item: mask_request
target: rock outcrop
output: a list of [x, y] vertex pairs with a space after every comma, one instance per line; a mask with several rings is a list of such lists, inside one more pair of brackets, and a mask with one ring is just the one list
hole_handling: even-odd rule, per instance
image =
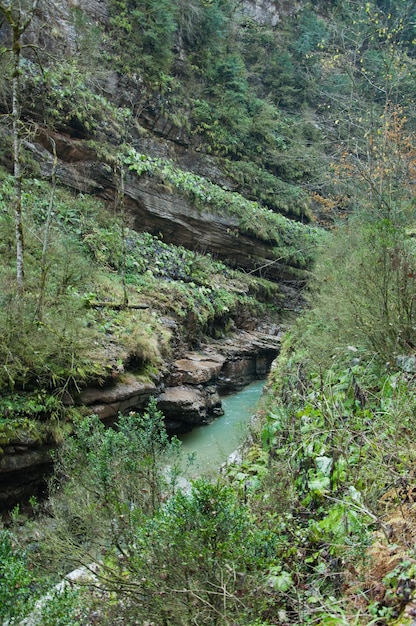
[[168, 388], [158, 397], [158, 405], [165, 415], [166, 419], [166, 424], [168, 432], [173, 433], [185, 432], [191, 430], [194, 426], [206, 423], [223, 414], [220, 398], [215, 385], [194, 387], [183, 385]]
[[285, 15], [295, 12], [299, 8], [300, 2], [289, 2], [285, 0], [245, 0], [242, 4], [241, 11], [260, 24], [269, 24], [273, 26], [277, 25]]
[[[163, 241], [200, 252], [209, 252], [230, 266], [249, 272], [260, 270], [263, 277], [277, 283], [296, 280], [298, 269], [276, 257], [276, 243], [262, 238], [260, 234], [242, 232], [238, 218], [228, 213], [218, 214], [208, 205], [202, 210], [169, 185], [146, 175], [127, 174], [124, 185], [125, 206], [128, 211], [130, 226], [140, 232], [144, 231], [163, 236]], [[45, 176], [49, 176], [53, 158], [50, 152], [50, 137], [54, 141], [58, 158], [57, 176], [61, 182], [79, 191], [99, 196], [109, 202], [114, 202], [117, 195], [117, 185], [112, 168], [99, 160], [98, 156], [81, 140], [60, 134], [39, 132], [36, 140], [28, 145], [35, 155]], [[160, 152], [171, 153], [168, 142], [149, 142], [149, 155], [156, 155]], [[195, 153], [195, 161], [198, 165], [197, 169], [204, 174], [203, 159], [189, 148], [187, 153], [190, 160]], [[212, 176], [212, 164], [206, 163], [207, 173]]]
[[206, 344], [197, 352], [188, 352], [171, 364], [170, 371], [165, 378], [166, 389], [159, 397], [159, 406], [166, 416], [167, 426], [171, 432], [184, 432], [199, 424], [207, 423], [223, 413], [219, 393], [238, 390], [253, 381], [265, 378], [273, 361], [280, 349], [280, 331], [274, 327], [273, 332], [240, 331], [231, 337]]
[[88, 407], [89, 412], [97, 415], [103, 422], [108, 423], [116, 419], [119, 413], [126, 413], [130, 410], [139, 411], [145, 408], [150, 397], [157, 395], [157, 388], [155, 383], [145, 383], [138, 380], [132, 375], [127, 375], [122, 382], [117, 382], [109, 387], [101, 388], [100, 387], [88, 388], [82, 391], [76, 403]]
[[145, 408], [151, 395], [158, 398], [158, 406], [165, 416], [167, 428], [170, 433], [184, 432], [190, 430], [196, 425], [208, 423], [223, 413], [220, 398], [221, 393], [239, 390], [251, 382], [266, 377], [272, 362], [280, 350], [280, 330], [276, 327], [267, 332], [251, 331], [240, 331], [227, 338], [202, 345], [199, 351], [188, 351], [172, 362], [167, 373], [157, 383], [144, 383], [136, 379], [133, 374], [124, 375], [122, 381], [117, 381], [104, 388], [95, 387], [83, 390], [76, 400], [77, 404], [85, 405], [89, 412], [97, 414], [105, 423], [110, 424], [117, 418], [119, 412], [140, 411]]
[[51, 451], [53, 447], [51, 444], [41, 444], [35, 441], [28, 440], [24, 442], [17, 440], [13, 440], [3, 447], [3, 451], [0, 457], [0, 510], [10, 510], [17, 502], [29, 499], [32, 496], [39, 496], [45, 487], [45, 478], [52, 468], [52, 460]]

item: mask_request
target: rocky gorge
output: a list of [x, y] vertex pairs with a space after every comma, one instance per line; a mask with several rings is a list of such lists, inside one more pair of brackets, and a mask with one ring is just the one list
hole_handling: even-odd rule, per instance
[[[410, 625], [415, 607], [415, 419], [416, 273], [414, 175], [416, 171], [415, 120], [415, 1], [283, 0], [0, 0], [0, 624], [35, 623], [39, 626], [141, 624], [242, 626], [363, 624]], [[72, 580], [63, 594], [43, 595], [70, 571], [82, 572], [94, 569], [93, 587]]]
[[[159, 409], [164, 413], [167, 431], [171, 434], [186, 432], [198, 425], [206, 424], [222, 415], [221, 393], [235, 391], [256, 380], [265, 379], [280, 348], [281, 328], [274, 326], [257, 330], [245, 331], [241, 330], [226, 338], [201, 345], [197, 351], [187, 351], [167, 365], [165, 371], [158, 374], [153, 382], [143, 382], [143, 378], [129, 372], [110, 384], [99, 387], [88, 387], [73, 397], [67, 397], [66, 404], [81, 407], [85, 414], [96, 414], [104, 423], [111, 425], [115, 423], [119, 414], [132, 411], [139, 412], [145, 409], [150, 397], [156, 397]], [[18, 429], [3, 443], [0, 458], [0, 509], [8, 510], [17, 503], [42, 493], [45, 488], [45, 478], [51, 470], [53, 449], [57, 446], [51, 442], [41, 442], [23, 429]]]
[[[46, 57], [39, 66], [37, 57], [28, 53], [18, 95], [22, 126], [30, 130], [19, 138], [27, 167], [35, 177], [70, 190], [82, 205], [85, 198], [99, 199], [119, 219], [112, 228], [150, 234], [167, 245], [174, 245], [224, 263], [224, 272], [239, 271], [244, 280], [230, 280], [232, 292], [245, 298], [253, 289], [245, 283], [252, 275], [265, 282], [255, 287], [270, 310], [255, 315], [224, 305], [223, 312], [212, 314], [209, 323], [196, 321], [199, 311], [169, 321], [168, 326], [185, 326], [177, 332], [169, 358], [164, 357], [150, 377], [142, 372], [143, 362], [126, 352], [108, 367], [112, 375], [90, 376], [88, 383], [72, 384], [62, 392], [54, 382], [48, 384], [52, 394], [61, 396], [65, 412], [73, 409], [97, 415], [111, 425], [120, 413], [143, 410], [151, 396], [156, 397], [170, 433], [179, 433], [222, 415], [220, 393], [234, 390], [266, 376], [272, 362], [280, 350], [281, 311], [298, 312], [302, 303], [301, 290], [306, 283], [317, 236], [315, 228], [308, 225], [311, 219], [309, 195], [296, 184], [267, 172], [265, 185], [255, 180], [260, 188], [272, 185], [267, 197], [274, 210], [256, 200], [259, 192], [239, 173], [251, 168], [261, 178], [261, 166], [253, 165], [244, 153], [228, 157], [228, 148], [212, 148], [196, 120], [200, 100], [182, 101], [178, 109], [173, 88], [145, 87], [145, 75], [131, 70], [127, 57], [122, 68], [103, 62], [119, 45], [123, 49], [125, 33], [116, 30], [118, 3], [95, 0], [67, 1], [56, 7], [40, 1], [22, 41], [29, 51], [36, 45]], [[0, 437], [0, 506], [9, 507], [21, 498], [33, 494], [50, 466], [51, 451], [71, 426], [55, 424], [47, 431], [48, 410], [39, 409], [42, 418], [34, 429], [30, 423], [9, 422], [10, 409], [5, 413], [6, 425]], [[252, 1], [243, 2], [236, 13], [225, 18], [218, 7], [204, 7], [209, 19], [242, 20], [268, 29], [299, 10], [297, 3]], [[175, 36], [171, 69], [174, 80], [192, 84], [202, 98], [205, 86], [196, 87], [190, 31], [186, 42], [183, 33]], [[210, 291], [217, 288], [216, 281], [199, 287], [192, 276], [179, 286]], [[157, 316], [169, 317], [147, 296], [144, 306]], [[6, 85], [0, 109], [7, 116], [10, 85]], [[96, 238], [97, 227], [85, 234], [79, 217], [78, 236]], [[11, 170], [10, 153], [6, 151], [0, 155], [1, 165]], [[5, 145], [11, 140], [10, 129], [4, 124], [0, 129]], [[9, 36], [7, 23], [0, 24], [0, 38], [7, 43]], [[106, 260], [105, 272], [121, 271], [113, 261]], [[223, 46], [222, 33], [212, 33], [212, 44]], [[261, 136], [255, 137], [255, 155], [260, 153]], [[71, 215], [62, 215], [60, 219], [71, 226]], [[111, 297], [105, 295], [103, 305], [112, 307]], [[50, 62], [51, 50], [57, 56]], [[167, 282], [178, 279], [167, 275]], [[75, 63], [66, 62], [69, 54]]]

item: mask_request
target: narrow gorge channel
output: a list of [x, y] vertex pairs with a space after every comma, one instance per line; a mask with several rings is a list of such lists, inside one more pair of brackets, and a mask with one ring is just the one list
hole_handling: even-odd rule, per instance
[[194, 455], [194, 460], [185, 471], [186, 478], [194, 478], [204, 475], [210, 475], [216, 473], [220, 467], [228, 458], [245, 440], [251, 419], [255, 412], [266, 380], [260, 380], [252, 383], [236, 393], [228, 394], [221, 397], [224, 414], [209, 424], [195, 427], [192, 431], [179, 436], [182, 443], [182, 453], [185, 458]]

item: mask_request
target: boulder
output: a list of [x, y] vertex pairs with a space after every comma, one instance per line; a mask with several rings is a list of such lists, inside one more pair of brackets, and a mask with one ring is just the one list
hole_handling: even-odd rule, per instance
[[168, 386], [183, 385], [198, 385], [205, 384], [214, 380], [218, 379], [226, 359], [225, 357], [219, 354], [209, 354], [202, 352], [187, 352], [184, 357], [173, 362], [171, 369], [166, 382]]
[[223, 414], [220, 399], [215, 387], [210, 386], [206, 387], [194, 387], [183, 385], [168, 388], [158, 397], [158, 408], [164, 413], [167, 423], [167, 427], [170, 432], [185, 432], [192, 429], [193, 426], [207, 423], [215, 417]]

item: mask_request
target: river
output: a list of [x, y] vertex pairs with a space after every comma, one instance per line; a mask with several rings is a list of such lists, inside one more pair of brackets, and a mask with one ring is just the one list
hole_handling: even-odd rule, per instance
[[254, 414], [265, 383], [265, 380], [252, 383], [239, 392], [221, 397], [224, 414], [209, 424], [197, 427], [190, 432], [179, 436], [182, 443], [182, 452], [185, 458], [189, 455], [195, 454], [195, 459], [191, 465], [184, 470], [184, 475], [188, 478], [195, 478], [202, 475], [206, 476], [217, 472], [219, 468], [227, 459], [243, 442], [247, 434], [249, 423]]

